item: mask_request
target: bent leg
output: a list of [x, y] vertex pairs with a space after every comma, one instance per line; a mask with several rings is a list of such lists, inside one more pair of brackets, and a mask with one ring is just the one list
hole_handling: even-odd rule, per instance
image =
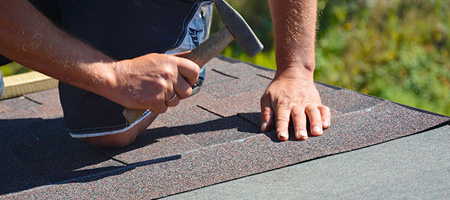
[[129, 145], [134, 142], [134, 141], [138, 134], [139, 134], [145, 130], [157, 116], [158, 115], [152, 115], [150, 114], [145, 117], [138, 123], [130, 129], [127, 130], [123, 132], [118, 133], [111, 135], [99, 136], [95, 137], [81, 138], [81, 139], [89, 144], [97, 147], [106, 148], [121, 148]]
[[155, 116], [148, 112], [144, 113], [140, 119], [130, 125], [121, 112], [126, 108], [103, 97], [67, 84], [60, 82], [59, 87], [60, 99], [64, 114], [64, 120], [69, 133], [72, 138], [80, 139], [94, 146], [109, 148], [118, 148], [126, 146], [132, 143], [138, 134], [144, 131], [150, 124], [154, 120]]

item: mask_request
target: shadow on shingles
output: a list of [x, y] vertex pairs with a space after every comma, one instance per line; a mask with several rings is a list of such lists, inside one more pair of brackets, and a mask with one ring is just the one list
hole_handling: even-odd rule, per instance
[[[260, 112], [253, 112], [251, 113], [238, 113], [238, 117], [239, 116], [259, 128], [260, 126]], [[267, 137], [271, 139], [272, 142], [277, 142], [275, 143], [281, 142], [277, 137], [275, 128], [274, 126], [273, 130], [264, 133]], [[291, 120], [289, 124], [289, 130], [288, 128], [289, 134], [289, 141], [297, 141], [294, 134], [294, 131], [292, 119]], [[310, 133], [310, 128], [309, 119], [307, 119], [307, 127], [308, 137], [313, 137]]]
[[[213, 135], [221, 136], [218, 141], [211, 141], [218, 143], [227, 142], [261, 133], [259, 129], [259, 112], [252, 113], [240, 113], [236, 115], [198, 123], [173, 127], [165, 127], [148, 130], [132, 145], [126, 148], [108, 151], [107, 154], [81, 141], [69, 137], [63, 118], [51, 119], [43, 119], [37, 118], [6, 120], [0, 120], [0, 158], [0, 174], [2, 178], [0, 182], [0, 195], [21, 191], [45, 185], [78, 182], [87, 182], [121, 174], [139, 167], [181, 159], [181, 155], [177, 154], [165, 155], [154, 159], [132, 163], [125, 163], [112, 157], [116, 155], [142, 148], [159, 142], [161, 138], [182, 134], [203, 142], [203, 137]], [[275, 142], [279, 142], [273, 131], [264, 134]], [[20, 174], [32, 174], [32, 176]], [[180, 131], [171, 131], [169, 130], [182, 130]]]
[[182, 130], [183, 134], [188, 135], [196, 134], [200, 133], [209, 132], [220, 132], [225, 130], [236, 129], [238, 132], [255, 134], [260, 133], [256, 126], [252, 123], [249, 123], [247, 120], [243, 119], [238, 115], [232, 115], [234, 116], [224, 117], [217, 119], [195, 124], [185, 125], [174, 127], [172, 127], [177, 129]]
[[[62, 183], [67, 182], [78, 182], [77, 178], [86, 177], [92, 181], [126, 172], [140, 166], [149, 165], [178, 159], [182, 156], [175, 155], [134, 163], [124, 163], [118, 160], [112, 159], [112, 155], [107, 155], [79, 140], [69, 137], [63, 118], [51, 119], [30, 118], [26, 119], [0, 120], [0, 175], [2, 178], [0, 181], [0, 195], [21, 191], [45, 185]], [[152, 140], [147, 143], [142, 143], [126, 149], [130, 151], [151, 144]]]
[[[228, 142], [245, 138], [260, 133], [259, 128], [250, 122], [237, 115], [226, 117], [221, 116], [218, 118], [204, 121], [199, 123], [149, 129], [139, 136], [131, 147], [136, 150], [136, 145], [141, 146], [145, 146], [157, 142], [162, 142], [152, 147], [148, 147], [143, 151], [160, 150], [166, 154], [171, 152], [174, 153], [180, 153], [192, 148], [196, 148], [199, 146], [206, 146]], [[123, 153], [122, 149], [117, 149], [115, 153]], [[181, 144], [173, 143], [177, 141], [181, 142]], [[164, 145], [172, 145], [166, 148]], [[189, 146], [179, 146], [184, 144]], [[126, 147], [125, 150], [130, 147]]]
[[[258, 134], [264, 134], [274, 142], [280, 142], [276, 136], [275, 128], [268, 132], [262, 133], [260, 130], [260, 112], [251, 112], [247, 113], [238, 113], [235, 115], [227, 117], [223, 117], [213, 120], [193, 124], [158, 128], [147, 130], [142, 134], [139, 137], [133, 145], [133, 149], [139, 148], [157, 141], [164, 137], [173, 136], [177, 132], [169, 132], [169, 134], [160, 134], [168, 132], [163, 129], [175, 129], [180, 131], [179, 134], [183, 134], [187, 136], [193, 136], [190, 138], [194, 140], [197, 138], [201, 142], [210, 138], [214, 139], [213, 135], [219, 137], [218, 141], [214, 141], [213, 144], [221, 143], [241, 139]], [[289, 126], [290, 140], [295, 141], [295, 137], [293, 135], [292, 121]], [[116, 150], [119, 154], [123, 152], [120, 149]], [[205, 138], [204, 138], [196, 135], [205, 135]]]
[[146, 161], [138, 162], [129, 165], [124, 167], [105, 167], [105, 169], [107, 168], [110, 170], [101, 170], [95, 169], [89, 170], [87, 171], [92, 171], [91, 175], [84, 176], [80, 176], [80, 178], [58, 182], [58, 184], [71, 183], [78, 183], [95, 181], [111, 176], [119, 175], [132, 170], [138, 167], [144, 166], [171, 161], [181, 159], [181, 155], [172, 155], [174, 156], [169, 156], [161, 158]]

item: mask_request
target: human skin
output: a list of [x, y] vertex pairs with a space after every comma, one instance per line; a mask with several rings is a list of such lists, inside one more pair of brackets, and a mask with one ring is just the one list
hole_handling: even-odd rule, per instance
[[275, 40], [277, 71], [274, 79], [268, 87], [261, 99], [261, 130], [265, 132], [271, 130], [275, 125], [278, 139], [284, 141], [289, 139], [288, 127], [291, 118], [294, 126], [294, 132], [296, 140], [304, 140], [308, 138], [307, 129], [307, 118], [309, 119], [310, 125], [310, 134], [313, 136], [319, 136], [323, 134], [323, 129], [329, 128], [331, 115], [328, 107], [322, 104], [319, 94], [314, 85], [313, 75], [315, 67], [315, 37], [317, 6], [317, 0], [269, 0], [275, 34]]
[[[135, 109], [148, 109], [156, 113], [162, 113], [166, 111], [168, 106], [176, 106], [180, 100], [189, 97], [192, 92], [191, 86], [197, 81], [199, 73], [198, 65], [187, 59], [172, 55], [158, 54], [150, 54], [127, 60], [116, 61], [74, 37], [69, 35], [54, 25], [26, 0], [0, 0], [0, 54], [25, 66], [67, 83], [105, 97], [125, 107]], [[106, 147], [123, 147], [132, 143], [137, 135], [148, 127], [152, 120], [148, 117], [127, 131], [112, 135], [81, 139], [95, 146]]]
[[[166, 111], [168, 106], [176, 106], [180, 100], [188, 97], [193, 92], [190, 86], [195, 83], [198, 77], [199, 68], [196, 64], [186, 59], [175, 56], [160, 54], [150, 54], [132, 59], [117, 61], [62, 31], [47, 19], [26, 0], [0, 0], [0, 53], [8, 58], [59, 80], [105, 97], [125, 107], [135, 109], [148, 109], [156, 113], [162, 113]], [[275, 78], [269, 86], [261, 100], [262, 120], [262, 131], [268, 131], [276, 124], [279, 139], [283, 141], [288, 139], [287, 131], [289, 119], [293, 116], [296, 135], [296, 139], [306, 139], [305, 133], [306, 127], [306, 115], [310, 118], [312, 135], [322, 135], [322, 128], [328, 128], [330, 121], [329, 109], [321, 104], [320, 97], [313, 83], [314, 59], [314, 44], [316, 9], [317, 2], [310, 0], [305, 1], [269, 0], [274, 21], [278, 71]], [[152, 120], [144, 118], [141, 123], [128, 131], [113, 135], [89, 138], [83, 139], [91, 144], [103, 147], [123, 147], [133, 142], [137, 134], [143, 131]], [[178, 96], [173, 100], [167, 102], [174, 94]]]
[[156, 113], [164, 113], [167, 109], [166, 100], [171, 99], [176, 92], [178, 99], [169, 106], [175, 106], [179, 99], [188, 98], [192, 91], [190, 86], [194, 84], [198, 78], [199, 66], [187, 59], [175, 56], [162, 54], [150, 54], [132, 59], [117, 61], [66, 33], [54, 25], [26, 0], [0, 0], [0, 48], [0, 54], [23, 65], [67, 83], [103, 96], [125, 107], [135, 109], [149, 109]]

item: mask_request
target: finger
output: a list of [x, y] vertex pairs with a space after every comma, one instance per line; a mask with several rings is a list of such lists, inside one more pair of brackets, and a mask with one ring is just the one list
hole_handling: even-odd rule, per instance
[[177, 81], [174, 86], [174, 89], [176, 93], [177, 94], [179, 99], [184, 99], [189, 97], [192, 93], [192, 88], [186, 80], [180, 75], [179, 75], [177, 79]]
[[279, 107], [276, 112], [275, 114], [276, 116], [276, 127], [278, 139], [281, 141], [285, 141], [289, 139], [289, 134], [288, 130], [290, 115], [290, 110], [286, 107]]
[[166, 106], [160, 106], [155, 109], [150, 109], [151, 111], [157, 114], [161, 114], [166, 112], [168, 108], [167, 105], [163, 104]]
[[297, 140], [306, 140], [308, 137], [306, 129], [307, 122], [306, 115], [304, 110], [299, 108], [300, 107], [294, 107], [292, 110], [291, 114], [293, 122], [294, 128], [295, 136]]
[[315, 136], [319, 136], [323, 134], [323, 131], [321, 117], [320, 112], [318, 108], [314, 106], [308, 106], [306, 109], [306, 113], [310, 122], [310, 125], [311, 135]]
[[154, 103], [151, 105], [156, 105], [158, 106], [149, 107], [149, 110], [157, 114], [160, 114], [166, 112], [168, 107], [167, 106], [165, 101], [166, 100], [161, 98], [160, 100], [156, 100], [158, 101]]
[[178, 105], [180, 100], [181, 99], [179, 99], [177, 94], [174, 94], [172, 98], [168, 100], [165, 101], [167, 102], [165, 102], [168, 107], [173, 107]]
[[274, 122], [273, 124], [274, 113], [272, 108], [271, 107], [270, 99], [268, 95], [264, 95], [261, 99], [260, 103], [261, 107], [261, 131], [264, 132], [270, 131], [273, 127]]
[[188, 82], [190, 86], [192, 86], [196, 83], [199, 76], [199, 72], [200, 70], [198, 65], [192, 61], [188, 59], [180, 57], [174, 57], [176, 60], [177, 65], [179, 74]]
[[322, 125], [323, 129], [328, 129], [331, 124], [331, 113], [329, 107], [322, 105], [321, 104], [318, 108], [320, 112], [322, 120]]

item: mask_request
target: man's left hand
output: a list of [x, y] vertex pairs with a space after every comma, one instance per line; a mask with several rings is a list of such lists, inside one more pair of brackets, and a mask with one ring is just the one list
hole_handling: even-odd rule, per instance
[[309, 119], [310, 125], [310, 134], [313, 136], [319, 136], [323, 134], [323, 129], [329, 128], [331, 115], [328, 107], [322, 104], [319, 94], [312, 79], [294, 78], [290, 77], [276, 76], [267, 89], [261, 99], [261, 131], [266, 132], [272, 129], [274, 124], [276, 126], [277, 136], [280, 141], [285, 141], [289, 139], [288, 127], [291, 118], [294, 126], [295, 138], [298, 140], [304, 140], [308, 138], [307, 129], [307, 119]]

